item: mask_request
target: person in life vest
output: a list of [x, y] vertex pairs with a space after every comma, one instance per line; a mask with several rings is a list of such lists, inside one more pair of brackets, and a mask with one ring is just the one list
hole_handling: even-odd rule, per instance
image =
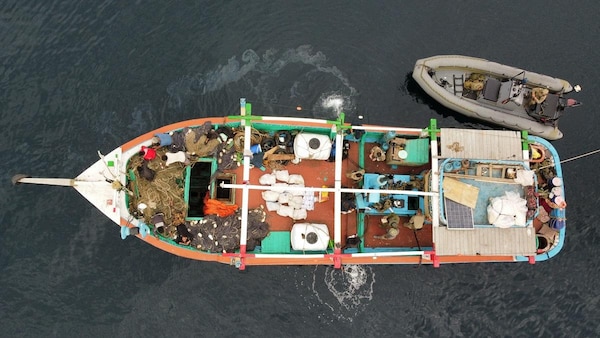
[[425, 221], [425, 217], [421, 209], [417, 209], [415, 216], [414, 214], [407, 223], [404, 223], [404, 227], [406, 227], [412, 230], [418, 230], [422, 229]]
[[537, 87], [532, 90], [531, 95], [530, 106], [534, 106], [541, 103], [546, 99], [548, 94], [549, 94], [549, 90], [546, 88], [544, 88]]
[[376, 162], [379, 161], [385, 161], [386, 159], [385, 153], [379, 146], [375, 146], [371, 149], [369, 157], [372, 161]]
[[464, 88], [469, 90], [476, 91], [480, 91], [483, 89], [484, 85], [484, 81], [482, 81], [486, 78], [481, 74], [474, 73], [469, 76], [469, 78], [465, 81], [464, 86]]
[[398, 225], [400, 220], [398, 215], [392, 213], [386, 216], [382, 217], [380, 227], [386, 228], [387, 230], [386, 234], [382, 235], [375, 235], [374, 238], [377, 239], [392, 240], [396, 238], [399, 233]]

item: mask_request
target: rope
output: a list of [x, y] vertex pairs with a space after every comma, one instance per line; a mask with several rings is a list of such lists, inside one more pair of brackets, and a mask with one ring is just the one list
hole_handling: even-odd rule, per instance
[[[585, 157], [595, 154], [600, 152], [600, 149], [598, 149], [579, 155], [575, 156], [565, 160], [560, 161], [559, 163], [564, 163], [572, 161]], [[537, 170], [545, 169], [551, 167], [552, 167], [555, 165], [553, 164], [544, 166], [541, 167], [534, 170]]]
[[[234, 145], [237, 152], [243, 152], [244, 146], [244, 131], [242, 130], [237, 132], [234, 137]], [[263, 133], [253, 128], [251, 130], [251, 144], [261, 144], [262, 140], [269, 135], [265, 133]]]

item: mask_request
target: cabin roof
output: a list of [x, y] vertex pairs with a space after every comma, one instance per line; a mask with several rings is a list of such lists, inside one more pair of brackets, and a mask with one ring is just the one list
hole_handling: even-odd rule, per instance
[[450, 255], [491, 255], [493, 256], [534, 255], [537, 247], [535, 231], [530, 227], [513, 227], [504, 229], [495, 227], [487, 227], [467, 229], [449, 229], [446, 227], [438, 227], [433, 231], [434, 241], [436, 248], [436, 254], [441, 256]]
[[442, 158], [471, 158], [497, 160], [523, 160], [520, 132], [512, 131], [478, 130], [441, 128], [440, 146]]

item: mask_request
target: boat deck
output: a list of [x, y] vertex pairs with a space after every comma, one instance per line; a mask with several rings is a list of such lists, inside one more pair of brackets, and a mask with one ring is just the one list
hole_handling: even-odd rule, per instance
[[[373, 236], [385, 234], [386, 230], [379, 226], [380, 221], [384, 214], [366, 214], [364, 221], [364, 236], [362, 236], [364, 247], [403, 247], [408, 248], [431, 247], [433, 243], [431, 224], [426, 223], [422, 229], [416, 232], [401, 226], [399, 235], [393, 240], [377, 239]], [[320, 199], [319, 192], [309, 193], [314, 200], [314, 210], [307, 210], [307, 216], [305, 220], [294, 220], [289, 217], [278, 215], [276, 211], [268, 211], [266, 221], [269, 225], [271, 231], [290, 231], [295, 223], [309, 223], [326, 224], [329, 229], [329, 234], [333, 239], [334, 200], [332, 196]], [[278, 169], [287, 170], [290, 175], [297, 174], [302, 176], [306, 187], [334, 187], [335, 177], [335, 163], [324, 160], [303, 160], [297, 164], [290, 163]], [[416, 167], [394, 166], [378, 161], [371, 161], [367, 156], [364, 161], [364, 170], [368, 173], [403, 175], [416, 175], [428, 166]], [[342, 246], [344, 246], [346, 237], [359, 233], [357, 211], [341, 215], [341, 230]], [[359, 162], [359, 155], [360, 147], [359, 143], [351, 142], [348, 151], [348, 157], [342, 161], [342, 172], [347, 173], [360, 169]], [[262, 196], [262, 190], [249, 190], [249, 208], [266, 207], [266, 203]], [[248, 183], [258, 185], [261, 176], [272, 172], [272, 169], [261, 170], [253, 167], [250, 171], [250, 179]], [[342, 188], [359, 188], [358, 183], [350, 179], [343, 174], [341, 178]], [[241, 166], [233, 170], [226, 171], [226, 173], [235, 175], [237, 182], [243, 173], [243, 167]], [[377, 143], [365, 143], [364, 152], [368, 154]], [[235, 200], [242, 201], [242, 189], [237, 189]], [[400, 216], [400, 225], [409, 220], [409, 216]]]

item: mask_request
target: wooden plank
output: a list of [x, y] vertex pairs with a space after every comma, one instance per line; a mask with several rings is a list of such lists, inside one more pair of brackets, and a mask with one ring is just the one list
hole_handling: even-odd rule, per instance
[[441, 128], [440, 146], [441, 156], [445, 158], [489, 159], [494, 160], [523, 160], [521, 144], [520, 132], [514, 131], [484, 130], [476, 130], [452, 128]]
[[537, 248], [535, 236], [535, 232], [532, 228], [516, 227], [506, 229], [494, 228], [477, 228], [467, 231], [458, 231], [449, 229], [445, 227], [439, 227], [434, 229], [434, 241], [436, 248], [436, 253], [441, 256], [448, 255], [496, 255], [500, 256], [529, 255], [535, 254]]
[[449, 199], [456, 202], [467, 206], [474, 209], [476, 205], [478, 197], [479, 192], [479, 188], [462, 182], [456, 179], [452, 178], [445, 178], [443, 182], [444, 196]]

